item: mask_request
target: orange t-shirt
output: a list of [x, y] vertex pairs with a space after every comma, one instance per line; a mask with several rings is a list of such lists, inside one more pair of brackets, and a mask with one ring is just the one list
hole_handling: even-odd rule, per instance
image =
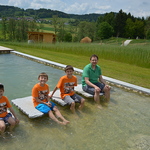
[[48, 84], [43, 85], [45, 86], [40, 86], [40, 85], [38, 82], [37, 85], [36, 83], [32, 89], [32, 100], [35, 108], [39, 103], [40, 105], [40, 103], [36, 101], [35, 97], [39, 97], [37, 98], [41, 100], [44, 102], [48, 102], [47, 98], [48, 98], [49, 91], [49, 87]]
[[0, 117], [4, 117], [8, 114], [7, 109], [8, 108], [12, 107], [11, 106], [11, 105], [7, 97], [6, 96], [2, 96], [2, 98], [0, 98]]
[[75, 94], [74, 90], [74, 86], [77, 86], [77, 77], [73, 75], [72, 78], [68, 78], [66, 74], [65, 76], [62, 76], [58, 82], [57, 84], [57, 88], [60, 88], [61, 95], [60, 95], [63, 100], [64, 98], [64, 97], [68, 95], [71, 96]]

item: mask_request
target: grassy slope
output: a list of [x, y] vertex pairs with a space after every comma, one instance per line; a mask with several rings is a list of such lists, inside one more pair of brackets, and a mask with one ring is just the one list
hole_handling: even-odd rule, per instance
[[[114, 78], [120, 80], [137, 85], [148, 88], [150, 88], [150, 70], [149, 68], [145, 68], [139, 67], [132, 65], [118, 62], [102, 59], [99, 60], [99, 65], [100, 65], [102, 69], [103, 75]], [[38, 49], [28, 48], [16, 46], [5, 44], [1, 44], [1, 46], [4, 46], [12, 48], [17, 51], [25, 53], [39, 57], [64, 64], [69, 64], [81, 69], [88, 63], [89, 63], [89, 57], [85, 56], [69, 54], [65, 53], [58, 52]]]

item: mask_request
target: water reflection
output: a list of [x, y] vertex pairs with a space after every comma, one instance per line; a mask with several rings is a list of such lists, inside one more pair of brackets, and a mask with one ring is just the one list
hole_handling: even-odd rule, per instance
[[[14, 106], [13, 106], [19, 117], [21, 121], [19, 126], [15, 127], [14, 134], [17, 137], [5, 140], [0, 139], [0, 145], [3, 150], [9, 149], [16, 150], [24, 150], [28, 149], [35, 150], [47, 149], [58, 150], [124, 150], [128, 149], [137, 150], [144, 147], [146, 150], [150, 137], [150, 130], [149, 126], [150, 118], [149, 116], [150, 112], [150, 101], [149, 97], [147, 97], [133, 93], [127, 92], [121, 89], [114, 87], [112, 87], [110, 104], [108, 106], [103, 103], [103, 109], [101, 110], [96, 109], [95, 104], [92, 99], [88, 99], [86, 103], [82, 114], [78, 111], [78, 118], [75, 118], [71, 113], [68, 106], [63, 107], [59, 106], [61, 112], [71, 123], [67, 126], [61, 126], [49, 119], [47, 115], [40, 118], [30, 119], [20, 111]], [[5, 86], [5, 94], [11, 99], [27, 96], [31, 95], [31, 89], [36, 82], [37, 84], [37, 75], [44, 71], [49, 75], [49, 79], [48, 83], [52, 90], [61, 76], [64, 75], [64, 71], [60, 70], [31, 61], [24, 58], [20, 57], [10, 54], [2, 54], [0, 57], [0, 80]], [[78, 76], [79, 83], [82, 77]]]

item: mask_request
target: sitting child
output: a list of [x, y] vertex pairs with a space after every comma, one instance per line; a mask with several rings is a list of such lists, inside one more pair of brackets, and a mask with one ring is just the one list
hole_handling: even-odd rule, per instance
[[[65, 125], [69, 123], [69, 121], [64, 118], [61, 114], [55, 103], [51, 102], [50, 100], [49, 102], [49, 95], [48, 97], [49, 92], [49, 88], [48, 84], [45, 83], [48, 81], [48, 76], [45, 72], [41, 73], [38, 77], [39, 83], [35, 84], [33, 88], [32, 89], [32, 98], [34, 106], [36, 109], [46, 114], [48, 114], [51, 119], [58, 123], [62, 125]], [[59, 117], [62, 121], [58, 120]], [[54, 114], [55, 112], [55, 116]]]
[[67, 65], [65, 69], [65, 71], [66, 75], [61, 77], [53, 92], [50, 97], [52, 97], [55, 92], [58, 88], [60, 88], [61, 96], [62, 100], [64, 100], [64, 102], [70, 105], [70, 111], [71, 109], [72, 113], [75, 113], [75, 103], [80, 103], [79, 108], [80, 111], [84, 106], [85, 99], [80, 96], [79, 95], [75, 93], [74, 88], [74, 86], [77, 86], [77, 77], [73, 75], [74, 69], [72, 66], [68, 65]]
[[[2, 95], [4, 94], [4, 85], [0, 83], [0, 133], [3, 138], [5, 138], [5, 132], [4, 134], [6, 127], [6, 123], [9, 123], [10, 125], [9, 130], [11, 134], [12, 130], [15, 126], [15, 125], [19, 123], [19, 122], [18, 118], [17, 118], [15, 113], [7, 97]], [[9, 109], [11, 113], [9, 113], [8, 114], [7, 109]], [[14, 117], [11, 116], [13, 115]]]

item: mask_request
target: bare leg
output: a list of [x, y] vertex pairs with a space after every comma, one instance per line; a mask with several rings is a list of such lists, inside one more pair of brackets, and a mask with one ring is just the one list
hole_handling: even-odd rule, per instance
[[4, 121], [1, 120], [0, 123], [0, 134], [4, 139], [5, 137], [5, 133], [4, 132], [6, 127]]
[[74, 115], [75, 111], [75, 102], [72, 102], [70, 108], [70, 109]]
[[105, 97], [107, 102], [111, 101], [110, 100], [110, 85], [109, 87], [108, 85], [104, 87]]
[[[64, 122], [60, 122], [64, 124], [62, 125], [65, 125], [71, 122], [69, 122], [69, 121], [64, 118], [57, 107], [55, 106], [53, 110], [54, 110], [56, 116], [62, 120]], [[59, 121], [54, 115], [53, 116]]]
[[50, 118], [54, 121], [58, 123], [58, 124], [65, 125], [64, 123], [58, 120], [55, 116], [52, 111], [49, 111], [48, 113]]
[[16, 124], [16, 120], [15, 122], [14, 118], [10, 117], [8, 118], [8, 122], [10, 125], [9, 130], [11, 133]]
[[83, 110], [82, 109], [84, 106], [85, 99], [82, 98], [81, 101], [79, 108], [79, 110]]
[[100, 103], [100, 95], [99, 97], [100, 92], [99, 91], [95, 91], [94, 98], [94, 99], [97, 104], [99, 109], [102, 109], [102, 107]]

